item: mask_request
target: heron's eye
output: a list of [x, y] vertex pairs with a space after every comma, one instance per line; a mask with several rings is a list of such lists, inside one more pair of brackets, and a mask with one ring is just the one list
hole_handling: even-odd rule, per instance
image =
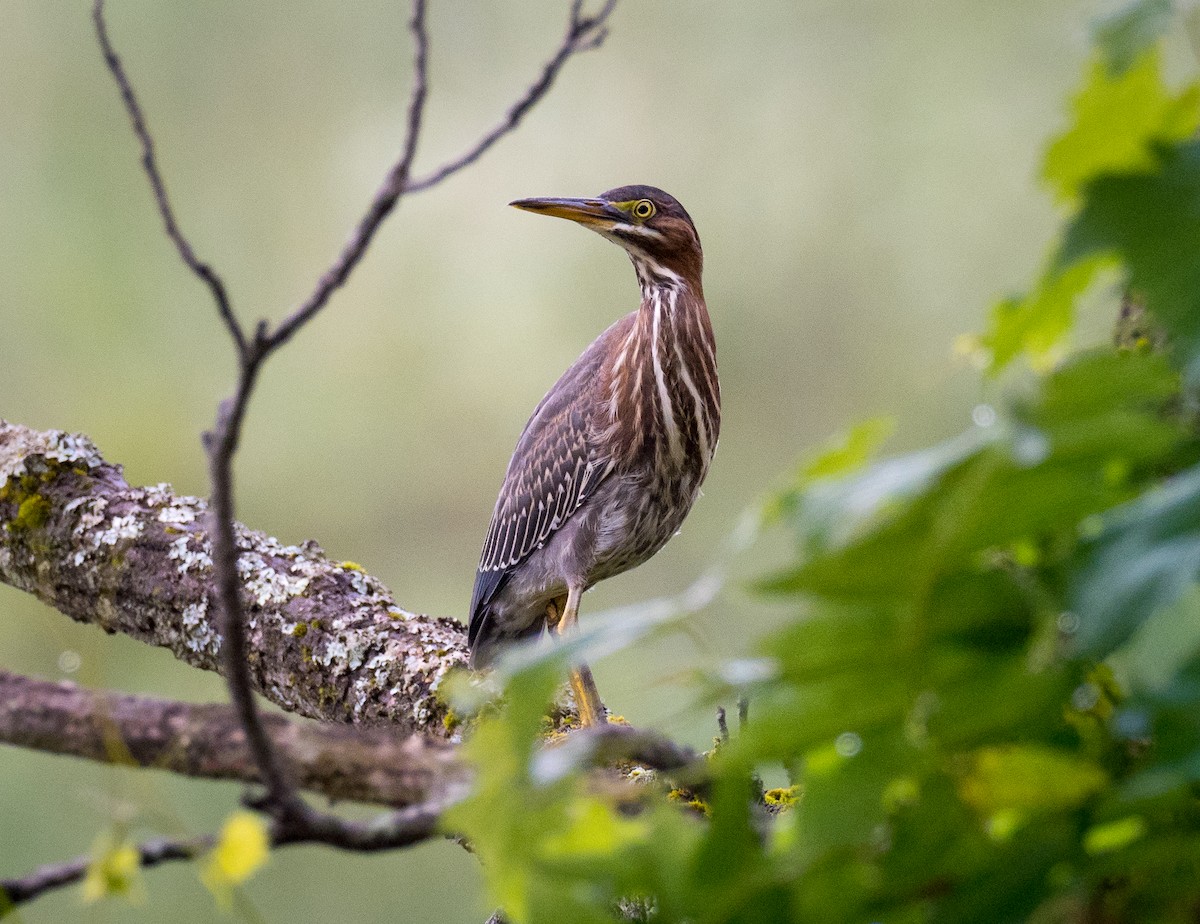
[[634, 217], [643, 221], [647, 220], [655, 214], [656, 208], [652, 201], [643, 198], [634, 204], [631, 211]]

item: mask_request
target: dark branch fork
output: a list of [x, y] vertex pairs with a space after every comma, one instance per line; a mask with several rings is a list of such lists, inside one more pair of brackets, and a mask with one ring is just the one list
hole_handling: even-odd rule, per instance
[[[474, 162], [520, 123], [525, 114], [546, 94], [569, 57], [600, 45], [617, 0], [606, 0], [595, 15], [584, 15], [583, 0], [572, 0], [567, 33], [537, 79], [497, 124], [461, 155], [415, 181], [409, 182], [420, 134], [427, 87], [428, 39], [424, 0], [413, 0], [410, 27], [414, 42], [414, 75], [401, 154], [333, 264], [320, 278], [310, 296], [274, 328], [260, 320], [250, 337], [238, 320], [220, 275], [198, 256], [176, 220], [155, 155], [153, 139], [131, 83], [109, 37], [104, 17], [104, 0], [94, 0], [93, 17], [99, 44], [142, 149], [141, 160], [167, 233], [184, 263], [209, 289], [238, 354], [239, 368], [236, 392], [220, 406], [213, 429], [204, 438], [210, 465], [214, 580], [222, 618], [221, 662], [232, 703], [267, 792], [256, 804], [271, 815], [273, 843], [319, 842], [351, 850], [382, 850], [414, 843], [433, 834], [444, 803], [440, 800], [408, 807], [367, 822], [354, 822], [314, 810], [298, 796], [292, 775], [273, 745], [254, 702], [247, 658], [234, 514], [233, 460], [237, 451], [251, 394], [264, 362], [325, 307], [335, 291], [344, 284], [365, 253], [376, 231], [405, 193], [431, 188]], [[0, 888], [14, 905], [49, 889], [78, 880], [87, 868], [85, 859], [44, 868], [21, 880], [3, 881]], [[191, 857], [210, 843], [208, 839], [185, 841], [153, 841], [140, 848], [143, 865]]]

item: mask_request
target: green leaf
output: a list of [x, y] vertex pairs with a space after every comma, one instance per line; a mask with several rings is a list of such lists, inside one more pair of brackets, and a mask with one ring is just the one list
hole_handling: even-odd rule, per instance
[[845, 475], [862, 467], [874, 454], [894, 429], [894, 423], [886, 418], [872, 418], [856, 425], [840, 439], [820, 452], [802, 468], [801, 477], [804, 482], [818, 479]]
[[105, 833], [99, 836], [93, 845], [92, 854], [82, 884], [82, 897], [84, 902], [89, 904], [108, 897], [120, 896], [136, 904], [144, 903], [146, 894], [141, 872], [141, 859], [137, 848], [127, 836]]
[[1144, 816], [1132, 815], [1094, 826], [1086, 832], [1083, 843], [1085, 851], [1090, 854], [1100, 854], [1122, 849], [1144, 837], [1147, 832], [1147, 824]]
[[[849, 546], [858, 538], [901, 514], [913, 499], [922, 495], [946, 472], [975, 454], [987, 443], [988, 437], [976, 430], [924, 450], [875, 463], [860, 474], [841, 479], [821, 479], [797, 494], [793, 506], [793, 514], [801, 549], [807, 556], [816, 556]], [[788, 593], [807, 589], [796, 582], [794, 570], [759, 581], [754, 586], [762, 593]]]
[[1038, 745], [1011, 745], [982, 748], [973, 755], [971, 768], [961, 781], [959, 789], [962, 800], [984, 815], [1007, 811], [1034, 812], [1074, 808], [1103, 789], [1108, 781], [1108, 774], [1097, 765], [1072, 754]]
[[1158, 610], [1178, 600], [1200, 576], [1200, 465], [1174, 478], [1163, 487], [1123, 507], [1108, 517], [1101, 535], [1088, 546], [1072, 592], [1073, 606], [1081, 621], [1075, 644], [1080, 652], [1101, 658], [1127, 639]]
[[1022, 297], [1005, 299], [993, 307], [988, 331], [979, 337], [979, 343], [986, 351], [988, 372], [993, 375], [1001, 371], [1017, 357], [1026, 353], [1035, 369], [1047, 370], [1061, 357], [1062, 344], [1074, 325], [1077, 301], [1092, 285], [1102, 270], [1112, 263], [1111, 259], [1099, 257], [1091, 260], [1080, 261], [1060, 271], [1053, 268], [1044, 274], [1036, 288]]
[[1137, 59], [1158, 42], [1172, 23], [1175, 15], [1172, 0], [1136, 0], [1116, 12], [1100, 20], [1094, 28], [1094, 39], [1110, 71], [1115, 75], [1119, 76], [1129, 69]]
[[1157, 161], [1154, 152], [1157, 146], [1181, 141], [1191, 136], [1200, 122], [1200, 87], [1192, 86], [1173, 96], [1162, 81], [1159, 56], [1155, 50], [1143, 54], [1132, 66], [1114, 73], [1101, 62], [1093, 62], [1086, 85], [1074, 99], [1072, 105], [1074, 120], [1070, 128], [1050, 145], [1044, 161], [1043, 174], [1063, 200], [1073, 201], [1087, 183], [1102, 175], [1135, 173], [1152, 169]]
[[1106, 349], [1078, 355], [1062, 365], [1045, 381], [1037, 395], [1020, 403], [1018, 412], [1022, 419], [1033, 425], [1060, 433], [1082, 422], [1093, 428], [1096, 422], [1118, 412], [1149, 411], [1152, 417], [1158, 418], [1160, 408], [1180, 391], [1180, 378], [1165, 356], [1148, 353], [1116, 352]]
[[[873, 418], [856, 425], [818, 450], [811, 458], [802, 462], [788, 487], [767, 498], [762, 509], [763, 524], [771, 524], [784, 520], [795, 520], [806, 517], [811, 520], [809, 509], [813, 502], [809, 496], [810, 490], [815, 483], [840, 479], [862, 468], [874, 455], [893, 430], [893, 423], [885, 418]], [[818, 536], [814, 533], [801, 541], [818, 541]]]
[[1083, 207], [1067, 230], [1056, 264], [1068, 273], [1080, 261], [1090, 262], [1096, 254], [1117, 254], [1127, 266], [1129, 287], [1145, 300], [1146, 308], [1162, 323], [1171, 336], [1188, 380], [1200, 381], [1200, 143], [1189, 141], [1176, 147], [1159, 149], [1153, 171], [1094, 179], [1086, 189]]

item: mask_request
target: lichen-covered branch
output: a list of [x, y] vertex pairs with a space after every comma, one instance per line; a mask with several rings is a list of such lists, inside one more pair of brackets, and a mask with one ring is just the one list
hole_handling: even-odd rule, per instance
[[[69, 755], [96, 761], [157, 769], [200, 778], [261, 782], [261, 773], [247, 746], [243, 729], [233, 709], [225, 704], [195, 704], [89, 690], [71, 683], [36, 680], [0, 670], [0, 742], [51, 753]], [[423, 735], [405, 735], [387, 727], [360, 727], [296, 721], [270, 713], [262, 718], [273, 744], [293, 769], [298, 786], [336, 800], [352, 800], [400, 807], [438, 798], [465, 785], [468, 776], [452, 744]]]
[[[71, 618], [165, 648], [193, 666], [216, 671], [221, 640], [210, 599], [212, 566], [207, 507], [201, 499], [174, 495], [168, 485], [134, 488], [125, 483], [120, 467], [107, 462], [87, 437], [55, 431], [38, 431], [0, 420], [0, 580], [30, 593]], [[448, 711], [437, 692], [448, 671], [465, 663], [465, 632], [457, 621], [411, 613], [398, 606], [384, 585], [352, 563], [331, 561], [315, 543], [292, 546], [238, 524], [237, 533], [252, 682], [260, 693], [285, 709], [326, 721], [393, 724], [401, 730], [445, 735]]]

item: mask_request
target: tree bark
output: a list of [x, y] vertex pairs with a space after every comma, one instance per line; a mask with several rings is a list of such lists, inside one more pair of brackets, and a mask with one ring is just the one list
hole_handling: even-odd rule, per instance
[[[171, 650], [177, 658], [202, 669], [217, 670], [221, 640], [211, 596], [212, 557], [206, 504], [198, 498], [174, 495], [167, 485], [139, 488], [128, 486], [119, 467], [105, 461], [89, 438], [60, 431], [38, 431], [0, 420], [0, 580], [30, 593], [71, 618]], [[402, 731], [448, 736], [449, 709], [437, 691], [449, 671], [466, 663], [465, 631], [457, 621], [411, 613], [399, 607], [383, 584], [351, 563], [332, 562], [314, 542], [291, 546], [238, 524], [239, 561], [252, 683], [261, 694], [284, 709], [325, 721], [390, 725]]]
[[[251, 754], [236, 713], [227, 704], [190, 704], [131, 695], [90, 691], [71, 683], [35, 680], [0, 670], [0, 742], [103, 762], [158, 769], [193, 777], [261, 783], [261, 773]], [[443, 798], [466, 785], [469, 777], [454, 744], [422, 735], [406, 735], [388, 727], [365, 728], [292, 720], [274, 713], [262, 716], [270, 738], [295, 775], [297, 785], [335, 800], [350, 800], [400, 807]]]

